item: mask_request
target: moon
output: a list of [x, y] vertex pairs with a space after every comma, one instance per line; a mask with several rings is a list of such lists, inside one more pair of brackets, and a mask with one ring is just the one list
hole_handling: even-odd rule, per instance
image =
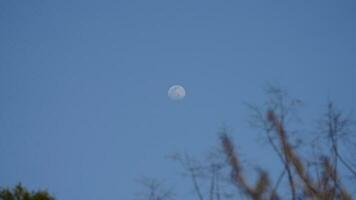
[[186, 95], [186, 91], [184, 87], [180, 85], [174, 85], [170, 87], [168, 91], [168, 97], [173, 100], [182, 100]]

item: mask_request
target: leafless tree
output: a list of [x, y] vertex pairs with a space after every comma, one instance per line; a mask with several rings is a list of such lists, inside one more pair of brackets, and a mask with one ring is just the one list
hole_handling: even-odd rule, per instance
[[222, 151], [216, 150], [217, 151], [210, 152], [206, 158], [202, 161], [198, 160], [187, 154], [176, 154], [170, 157], [174, 160], [178, 161], [184, 170], [184, 175], [190, 178], [193, 188], [193, 190], [198, 200], [221, 200], [230, 198], [234, 195], [232, 193], [227, 191], [226, 183], [227, 179], [224, 174], [224, 168], [226, 169], [227, 165], [223, 157]]
[[[295, 200], [305, 199], [310, 200], [353, 200], [352, 195], [348, 192], [349, 188], [342, 179], [344, 171], [340, 171], [340, 166], [346, 168], [348, 173], [356, 178], [356, 170], [350, 161], [345, 158], [340, 148], [341, 140], [349, 137], [351, 132], [350, 126], [351, 122], [350, 118], [338, 111], [333, 104], [329, 103], [325, 114], [318, 127], [320, 134], [311, 144], [312, 148], [308, 148], [291, 137], [296, 132], [291, 128], [287, 128], [294, 120], [298, 121], [297, 110], [303, 103], [299, 100], [290, 98], [284, 90], [272, 87], [266, 91], [270, 98], [261, 106], [248, 104], [249, 108], [253, 111], [250, 122], [252, 126], [264, 131], [266, 139], [281, 162], [282, 171], [273, 183], [269, 173], [261, 168], [257, 172], [257, 176], [254, 181], [244, 170], [244, 166], [228, 130], [223, 128], [220, 132], [220, 147], [206, 159], [200, 160], [194, 158], [188, 154], [177, 154], [171, 157], [180, 163], [184, 170], [186, 176], [190, 178], [195, 196], [197, 200], [214, 200], [237, 199], [268, 200], [290, 199]], [[278, 189], [283, 180], [288, 181], [287, 188]], [[329, 151], [315, 151], [319, 146], [324, 146]], [[226, 188], [234, 188], [241, 196], [236, 195]], [[308, 152], [309, 157], [304, 158], [301, 152]]]
[[[356, 169], [352, 166], [353, 165], [346, 160], [340, 151], [339, 144], [343, 144], [345, 140], [350, 142], [353, 138], [351, 137], [352, 131], [351, 127], [353, 123], [350, 117], [338, 110], [332, 102], [328, 102], [327, 111], [324, 115], [323, 118], [320, 122], [320, 128], [323, 138], [327, 141], [331, 155], [333, 159], [333, 163], [336, 171], [338, 167], [338, 161], [347, 168], [350, 173], [356, 178]], [[335, 184], [337, 184], [337, 180], [335, 180]]]
[[158, 180], [149, 178], [143, 178], [139, 180], [139, 183], [144, 187], [144, 191], [142, 193], [138, 193], [136, 196], [136, 199], [139, 200], [174, 200], [174, 196], [175, 196], [171, 189], [169, 189], [165, 188], [162, 182]]
[[278, 87], [272, 86], [268, 86], [265, 91], [268, 97], [266, 102], [261, 106], [251, 104], [247, 104], [247, 105], [251, 111], [249, 122], [252, 127], [260, 129], [264, 132], [268, 142], [280, 160], [284, 167], [284, 168], [276, 182], [273, 190], [277, 190], [280, 183], [284, 176], [287, 175], [290, 188], [291, 192], [292, 200], [296, 200], [295, 181], [291, 170], [290, 161], [287, 156], [282, 150], [282, 147], [278, 145], [276, 135], [272, 134], [273, 126], [268, 120], [265, 116], [265, 113], [269, 111], [273, 111], [273, 112], [283, 126], [294, 119], [298, 119], [296, 112], [298, 108], [302, 105], [302, 101], [298, 99], [291, 98], [286, 91]]

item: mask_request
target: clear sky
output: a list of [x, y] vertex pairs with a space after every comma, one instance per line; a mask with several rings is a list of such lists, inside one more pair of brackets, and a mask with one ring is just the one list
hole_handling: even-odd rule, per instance
[[[306, 102], [306, 109], [319, 114], [328, 99], [334, 99], [342, 109], [356, 109], [356, 2], [352, 0], [294, 0], [290, 1], [274, 0], [269, 1], [245, 0], [175, 0], [111, 0], [93, 1], [89, 0], [65, 1], [25, 0], [21, 1], [1, 0], [0, 8], [0, 186], [9, 186], [20, 182], [31, 188], [47, 188], [59, 199], [71, 200], [130, 199], [139, 188], [135, 180], [143, 175], [166, 179], [180, 173], [173, 163], [164, 158], [167, 154], [184, 151], [199, 154], [217, 143], [217, 130], [224, 123], [233, 128], [236, 141], [251, 162], [264, 157], [264, 146], [259, 146], [258, 152], [250, 147], [257, 144], [254, 131], [247, 128], [246, 119], [248, 114], [243, 102], [262, 102], [264, 98], [263, 89], [266, 83], [276, 82], [285, 87], [290, 93]], [[174, 84], [182, 84], [187, 90], [187, 97], [181, 101], [172, 101], [167, 96], [167, 89]]]

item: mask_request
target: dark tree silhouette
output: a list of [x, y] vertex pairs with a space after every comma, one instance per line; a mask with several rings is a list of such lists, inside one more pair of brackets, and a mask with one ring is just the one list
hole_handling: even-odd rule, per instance
[[56, 199], [52, 196], [46, 191], [41, 191], [43, 190], [37, 191], [29, 191], [20, 184], [19, 184], [12, 188], [13, 189], [7, 188], [1, 188], [0, 191], [0, 200], [54, 200]]

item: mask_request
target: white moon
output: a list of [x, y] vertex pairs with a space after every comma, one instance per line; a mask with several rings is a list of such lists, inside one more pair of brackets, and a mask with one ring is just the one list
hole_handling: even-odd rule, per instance
[[184, 98], [186, 94], [186, 92], [183, 86], [179, 85], [174, 85], [170, 87], [168, 91], [168, 97], [172, 99], [173, 100], [180, 100]]

